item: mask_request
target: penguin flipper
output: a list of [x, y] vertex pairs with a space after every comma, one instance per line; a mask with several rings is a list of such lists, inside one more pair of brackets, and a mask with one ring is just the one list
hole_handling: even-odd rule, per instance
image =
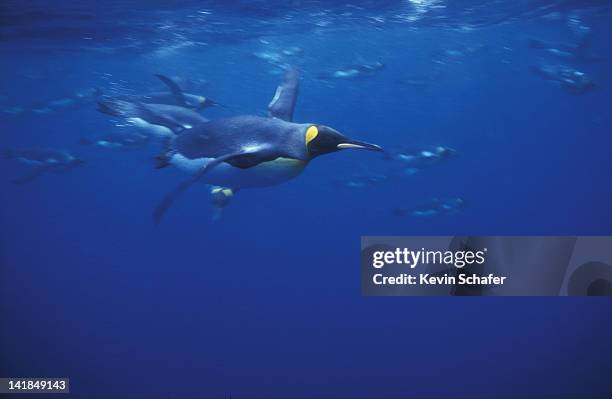
[[52, 165], [42, 165], [36, 167], [29, 172], [19, 177], [12, 180], [13, 183], [17, 185], [21, 185], [32, 181], [39, 177], [46, 172], [52, 170]]
[[208, 172], [223, 162], [231, 161], [233, 159], [240, 159], [240, 156], [249, 155], [258, 151], [241, 151], [234, 153], [228, 154], [215, 158], [209, 162], [200, 170], [189, 179], [183, 182], [165, 196], [155, 209], [153, 215], [153, 219], [156, 224], [159, 224], [163, 216], [178, 196], [188, 189], [192, 184], [196, 182]]
[[179, 105], [184, 106], [182, 107], [187, 107], [187, 103], [183, 92], [177, 84], [169, 78], [165, 76], [160, 74], [154, 75], [159, 79], [168, 87], [170, 91], [175, 97]]
[[291, 69], [286, 72], [283, 81], [277, 88], [274, 96], [268, 106], [269, 115], [281, 119], [288, 121], [292, 121], [299, 90], [299, 74], [295, 69]]

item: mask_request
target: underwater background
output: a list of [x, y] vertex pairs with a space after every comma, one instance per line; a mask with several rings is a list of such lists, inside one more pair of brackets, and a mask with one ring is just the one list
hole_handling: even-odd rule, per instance
[[[85, 162], [79, 168], [44, 175], [26, 185], [10, 183], [30, 167], [8, 159], [0, 161], [0, 377], [70, 377], [72, 398], [338, 398], [612, 398], [611, 301], [594, 298], [455, 298], [361, 297], [358, 249], [362, 235], [548, 234], [589, 235], [612, 234], [612, 151], [611, 75], [612, 1], [413, 0], [409, 1], [27, 1], [4, 0], [0, 6], [0, 149], [53, 148], [69, 150]], [[96, 96], [165, 90], [154, 74], [170, 75], [184, 87], [225, 104], [202, 111], [210, 119], [246, 113], [263, 115], [285, 70], [292, 66], [301, 72], [295, 121], [327, 124], [350, 136], [380, 145], [396, 154], [440, 145], [454, 150], [452, 158], [416, 167], [377, 153], [344, 152], [315, 159], [301, 176], [277, 187], [239, 191], [218, 222], [210, 220], [213, 212], [206, 186], [200, 184], [181, 197], [158, 227], [150, 215], [162, 196], [186, 176], [171, 168], [155, 169], [153, 159], [161, 150], [155, 141], [137, 149], [112, 149], [84, 144], [98, 136], [137, 128], [96, 111]], [[451, 201], [452, 209], [441, 210], [439, 201]], [[345, 70], [360, 72], [345, 78]]]

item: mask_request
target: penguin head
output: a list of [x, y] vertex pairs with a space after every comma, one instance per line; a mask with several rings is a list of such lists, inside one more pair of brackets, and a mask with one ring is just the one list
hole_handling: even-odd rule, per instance
[[195, 107], [197, 109], [202, 109], [210, 107], [215, 107], [220, 105], [220, 104], [204, 96], [198, 96], [197, 101], [197, 103]]
[[202, 96], [198, 96], [194, 104], [193, 103], [193, 108], [198, 109], [203, 109], [208, 107], [209, 106], [207, 97]]
[[308, 152], [311, 158], [321, 155], [347, 149], [358, 149], [382, 152], [383, 150], [380, 146], [356, 140], [350, 139], [332, 128], [322, 125], [310, 125], [306, 131], [305, 136], [305, 141]]

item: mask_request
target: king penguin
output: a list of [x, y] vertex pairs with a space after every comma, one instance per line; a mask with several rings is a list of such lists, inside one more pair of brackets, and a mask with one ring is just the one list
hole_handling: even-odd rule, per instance
[[140, 128], [150, 136], [158, 138], [168, 138], [180, 133], [187, 129], [191, 129], [193, 126], [207, 122], [209, 120], [195, 111], [180, 106], [163, 104], [152, 104], [128, 101], [110, 98], [102, 98], [98, 100], [98, 110], [103, 113], [113, 116], [125, 118], [126, 121], [135, 126]]
[[13, 180], [13, 184], [22, 184], [30, 182], [47, 172], [63, 172], [74, 168], [83, 164], [85, 162], [68, 151], [53, 149], [32, 148], [34, 149], [13, 150], [7, 149], [3, 151], [2, 158], [7, 159], [15, 159], [33, 166], [34, 168], [24, 175]]
[[293, 123], [293, 115], [299, 89], [299, 79], [297, 71], [289, 70], [278, 87], [273, 98], [268, 106], [268, 117], [245, 115], [215, 120], [196, 126], [171, 139], [164, 157], [163, 165], [170, 164], [192, 173], [192, 177], [183, 182], [171, 192], [167, 194], [155, 210], [152, 218], [158, 224], [165, 212], [179, 195], [196, 182], [201, 181], [214, 185], [235, 189], [270, 186], [282, 183], [299, 175], [311, 160], [321, 155], [347, 149], [359, 149], [375, 151], [384, 151], [377, 145], [351, 139], [330, 127], [314, 123]]

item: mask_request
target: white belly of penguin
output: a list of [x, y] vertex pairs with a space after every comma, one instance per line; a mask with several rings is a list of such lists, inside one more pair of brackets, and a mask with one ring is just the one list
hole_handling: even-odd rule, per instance
[[[265, 187], [280, 184], [297, 176], [301, 173], [306, 166], [308, 162], [287, 158], [278, 158], [274, 160], [261, 163], [254, 167], [243, 169], [235, 167], [227, 163], [222, 163], [211, 170], [202, 177], [201, 181], [207, 183], [220, 186], [234, 188]], [[193, 174], [200, 170], [213, 158], [188, 159], [180, 154], [174, 154], [170, 162], [171, 164], [188, 173]]]
[[158, 138], [162, 138], [173, 137], [174, 133], [168, 128], [164, 126], [152, 124], [140, 118], [136, 117], [126, 118], [129, 123], [145, 132], [149, 137]]

